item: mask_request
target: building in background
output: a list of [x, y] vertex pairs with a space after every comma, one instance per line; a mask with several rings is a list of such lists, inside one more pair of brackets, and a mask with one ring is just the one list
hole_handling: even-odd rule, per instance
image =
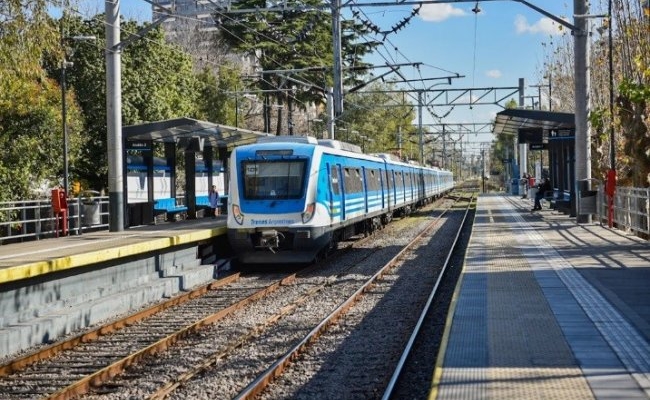
[[220, 39], [219, 28], [219, 21], [216, 15], [221, 4], [226, 4], [219, 0], [153, 0], [152, 11], [152, 20], [156, 20], [167, 13], [163, 9], [170, 10], [174, 16], [166, 20], [162, 25], [167, 40], [171, 43], [177, 44], [186, 52], [193, 55], [196, 68], [200, 70], [207, 66], [215, 70], [226, 60], [242, 66], [242, 74], [253, 74], [255, 63], [254, 57], [238, 55], [228, 52], [227, 48]]

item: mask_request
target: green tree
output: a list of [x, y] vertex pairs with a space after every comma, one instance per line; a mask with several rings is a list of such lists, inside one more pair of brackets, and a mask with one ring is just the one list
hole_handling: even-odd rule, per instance
[[[29, 2], [9, 0], [0, 3], [0, 145], [3, 149], [0, 158], [0, 200], [14, 200], [37, 197], [39, 188], [45, 188], [58, 182], [62, 175], [62, 151], [61, 94], [57, 79], [48, 77], [42, 65], [43, 54], [61, 55], [58, 30], [47, 14], [47, 9], [51, 2], [39, 0]], [[70, 110], [70, 119], [74, 121], [79, 117], [78, 111], [73, 105]], [[76, 138], [77, 124], [70, 127], [71, 136]]]
[[[289, 110], [295, 102], [302, 109], [308, 104], [322, 105], [325, 100], [325, 88], [332, 86], [333, 49], [330, 14], [321, 9], [322, 2], [315, 0], [300, 1], [290, 0], [286, 4], [288, 11], [278, 12], [259, 12], [243, 14], [232, 14], [222, 21], [221, 34], [224, 40], [234, 51], [244, 54], [255, 55], [260, 68], [264, 71], [273, 70], [301, 70], [294, 73], [265, 73], [258, 82], [259, 87], [266, 93], [276, 91], [271, 95], [265, 95], [265, 129], [270, 131], [270, 117], [268, 112], [271, 97], [278, 106], [288, 105]], [[361, 60], [372, 45], [355, 43], [358, 35], [349, 33], [342, 36], [343, 60], [348, 65], [365, 65]], [[233, 9], [243, 9], [264, 8], [266, 4], [263, 0], [242, 0], [233, 5]], [[278, 107], [276, 134], [281, 133], [283, 107]], [[348, 23], [345, 27], [358, 31], [363, 27]], [[300, 11], [290, 10], [295, 7], [314, 7]]]
[[[592, 31], [591, 76], [591, 89], [590, 98], [592, 107], [589, 118], [591, 125], [591, 167], [593, 177], [604, 180], [606, 172], [611, 166], [612, 132], [615, 138], [613, 142], [618, 185], [650, 187], [650, 156], [647, 151], [650, 141], [647, 136], [650, 131], [650, 121], [647, 117], [650, 113], [650, 32], [647, 13], [642, 6], [642, 2], [632, 2], [625, 0], [612, 0], [612, 17], [594, 20], [595, 27]], [[573, 111], [574, 98], [573, 61], [573, 39], [568, 35], [553, 48], [549, 62], [545, 66], [544, 75], [552, 77], [554, 103], [561, 107], [555, 111]], [[598, 9], [607, 10], [608, 1], [602, 0], [591, 3], [594, 15]], [[613, 69], [609, 68], [609, 48], [608, 31], [611, 27], [613, 42], [612, 51]], [[610, 72], [613, 78], [614, 104], [610, 113], [609, 84]]]
[[[384, 92], [395, 88], [388, 84], [375, 82], [369, 85], [367, 90], [353, 93], [346, 96], [344, 112], [338, 125], [345, 127], [346, 131], [339, 132], [340, 140], [349, 141], [365, 148], [366, 152], [381, 151], [390, 151], [399, 156], [398, 134], [401, 135], [402, 144], [408, 143], [411, 137], [416, 134], [416, 129], [411, 123], [415, 116], [415, 111], [412, 105], [404, 102], [400, 94]], [[419, 158], [419, 152], [415, 151], [410, 157], [415, 159]], [[402, 156], [406, 156], [408, 146], [404, 146]]]
[[241, 119], [236, 109], [238, 106], [237, 88], [241, 85], [240, 72], [235, 66], [226, 63], [220, 66], [217, 74], [212, 70], [207, 68], [203, 70], [197, 75], [198, 84], [198, 103], [197, 118], [206, 120], [221, 124], [233, 126], [238, 126]]
[[[502, 179], [507, 179], [506, 174], [504, 174], [511, 165], [504, 160], [512, 160], [514, 156], [515, 146], [515, 137], [512, 135], [501, 134], [494, 139], [491, 150], [489, 170], [491, 174], [498, 174], [502, 176]], [[505, 108], [510, 109], [517, 108], [518, 104], [515, 99], [511, 99], [505, 103]], [[509, 182], [503, 182], [506, 186]]]
[[[192, 58], [176, 47], [166, 43], [161, 29], [157, 28], [125, 47], [122, 54], [122, 122], [123, 126], [188, 116], [193, 118], [201, 114], [197, 105], [199, 96], [197, 78], [193, 71]], [[94, 35], [97, 39], [93, 45], [76, 46], [72, 60], [75, 64], [68, 72], [70, 90], [74, 92], [86, 118], [85, 132], [88, 142], [84, 147], [79, 149], [79, 154], [72, 167], [75, 177], [82, 180], [87, 188], [99, 189], [107, 187], [107, 148], [106, 103], [104, 50], [105, 46], [105, 30], [102, 16], [97, 16], [87, 21], [83, 21], [79, 18], [72, 18], [65, 22], [69, 32], [79, 35]], [[123, 39], [145, 28], [133, 20], [122, 24], [122, 35]], [[56, 70], [51, 69], [50, 74], [56, 74]]]

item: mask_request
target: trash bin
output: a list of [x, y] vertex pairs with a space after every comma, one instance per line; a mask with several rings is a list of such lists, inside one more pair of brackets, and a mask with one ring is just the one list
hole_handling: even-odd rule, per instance
[[221, 215], [227, 215], [228, 213], [228, 195], [222, 195], [219, 200], [220, 202], [220, 207], [219, 205]]
[[100, 203], [99, 199], [95, 199], [91, 197], [83, 201], [83, 222], [84, 226], [98, 225], [101, 223], [100, 214]]
[[579, 214], [582, 215], [597, 214], [597, 197], [598, 191], [588, 191], [580, 192], [579, 205], [578, 210], [579, 208]]

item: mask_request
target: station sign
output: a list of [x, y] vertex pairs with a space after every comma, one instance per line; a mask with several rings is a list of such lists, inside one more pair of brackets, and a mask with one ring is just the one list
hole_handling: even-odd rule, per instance
[[546, 150], [548, 147], [546, 143], [529, 143], [529, 148], [531, 151], [536, 150]]
[[151, 147], [152, 142], [150, 141], [127, 141], [126, 144], [126, 150], [135, 150], [146, 151], [151, 150], [152, 145]]
[[544, 140], [543, 132], [543, 128], [519, 128], [518, 131], [518, 142], [522, 144], [525, 143], [538, 143]]

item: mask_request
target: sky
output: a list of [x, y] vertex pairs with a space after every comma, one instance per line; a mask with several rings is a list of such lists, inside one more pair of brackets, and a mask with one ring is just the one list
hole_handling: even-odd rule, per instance
[[[365, 60], [375, 65], [410, 63], [420, 63], [420, 67], [402, 66], [399, 70], [406, 79], [424, 79], [439, 78], [457, 74], [465, 77], [452, 80], [452, 84], [448, 85], [441, 80], [398, 85], [404, 89], [421, 89], [436, 84], [433, 89], [504, 88], [518, 87], [520, 77], [525, 79], [526, 105], [531, 105], [538, 93], [538, 88], [529, 86], [548, 83], [542, 78], [543, 64], [549, 60], [550, 43], [557, 43], [561, 36], [570, 34], [567, 29], [560, 29], [557, 23], [522, 3], [508, 0], [497, 1], [489, 0], [476, 2], [458, 2], [422, 5], [418, 14], [397, 31], [385, 35], [367, 36], [365, 40], [381, 40], [383, 44], [378, 49], [377, 53]], [[400, 5], [398, 1], [392, 5], [372, 6], [380, 1], [357, 0], [358, 7], [353, 8], [347, 7], [342, 10], [343, 17], [352, 17], [352, 10], [356, 10], [358, 20], [369, 21], [383, 31], [389, 31], [412, 12], [414, 4]], [[436, 116], [445, 116], [442, 120], [436, 118], [426, 109], [422, 117], [424, 124], [490, 123], [502, 108], [497, 106], [478, 105], [474, 106], [436, 107], [431, 110]], [[151, 5], [143, 0], [121, 0], [121, 14], [127, 18], [147, 21], [151, 20]], [[553, 15], [572, 22], [573, 1], [558, 1], [528, 0], [534, 5]], [[89, 16], [104, 11], [104, 0], [83, 0], [78, 10]], [[493, 136], [485, 134], [475, 134], [463, 140], [490, 141]], [[544, 92], [541, 99], [543, 104], [549, 104]], [[394, 75], [388, 75], [385, 80], [400, 79]], [[388, 70], [379, 68], [374, 73], [379, 74]]]
[[[485, 1], [423, 5], [417, 17], [396, 33], [388, 35], [381, 57], [375, 63], [391, 61], [397, 63], [422, 62], [420, 69], [402, 67], [401, 71], [409, 79], [441, 77], [457, 74], [465, 77], [453, 80], [450, 86], [443, 81], [430, 81], [428, 85], [419, 84], [416, 88], [427, 87], [436, 82], [441, 83], [432, 89], [502, 88], [517, 87], [520, 78], [524, 78], [526, 96], [537, 96], [540, 90], [529, 86], [547, 83], [542, 74], [544, 63], [549, 61], [550, 43], [557, 43], [561, 35], [568, 34], [567, 29], [559, 29], [559, 25], [536, 11], [520, 3], [512, 1]], [[502, 108], [497, 106], [477, 105], [473, 106], [435, 107], [432, 111], [438, 116], [445, 116], [442, 120], [435, 118], [427, 110], [423, 114], [424, 124], [489, 123]], [[388, 30], [407, 15], [413, 7], [394, 7], [383, 10], [367, 7], [363, 9], [364, 17], [370, 19], [383, 30]], [[531, 0], [531, 3], [560, 18], [572, 21], [572, 2]], [[469, 134], [462, 139], [475, 142], [492, 141], [492, 134]], [[542, 104], [548, 104], [548, 97], [542, 93]], [[527, 107], [537, 99], [525, 98]], [[494, 95], [489, 95], [486, 99], [495, 99]], [[500, 95], [511, 91], [501, 90]], [[518, 96], [508, 97], [518, 101]], [[472, 12], [478, 6], [480, 12]], [[439, 127], [431, 130], [441, 131]]]

